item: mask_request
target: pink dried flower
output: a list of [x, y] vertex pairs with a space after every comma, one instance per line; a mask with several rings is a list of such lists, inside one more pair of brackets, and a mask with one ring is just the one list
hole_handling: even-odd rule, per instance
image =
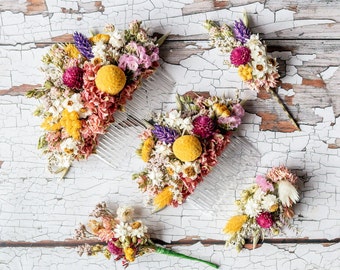
[[241, 118], [244, 116], [245, 112], [244, 108], [243, 107], [240, 103], [236, 103], [238, 104], [233, 105], [232, 109], [232, 113], [238, 117]]
[[249, 48], [244, 46], [240, 46], [233, 49], [230, 55], [230, 59], [231, 63], [237, 67], [241, 65], [245, 65], [246, 64], [251, 60], [251, 52]]
[[193, 133], [199, 136], [204, 139], [208, 138], [209, 137], [213, 134], [214, 128], [215, 127], [214, 123], [210, 117], [203, 115], [196, 117], [193, 121], [193, 127], [194, 125], [193, 132]]
[[255, 180], [257, 184], [263, 192], [272, 191], [274, 191], [274, 187], [273, 187], [272, 183], [268, 182], [264, 176], [258, 175]]
[[256, 221], [259, 226], [263, 228], [270, 228], [273, 224], [274, 223], [271, 215], [269, 212], [264, 212], [262, 213], [256, 217]]
[[278, 167], [274, 167], [267, 173], [266, 177], [275, 183], [276, 182], [285, 180], [290, 182], [290, 183], [294, 185], [298, 181], [298, 177], [293, 173], [286, 167], [282, 165]]
[[83, 71], [81, 68], [77, 67], [71, 67], [67, 69], [66, 69], [62, 77], [63, 81], [64, 84], [72, 89], [81, 89], [83, 84]]

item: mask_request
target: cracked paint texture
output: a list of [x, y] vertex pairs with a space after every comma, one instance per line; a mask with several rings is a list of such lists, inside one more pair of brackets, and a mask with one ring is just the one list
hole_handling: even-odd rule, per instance
[[[43, 82], [43, 75], [39, 70], [41, 57], [54, 42], [71, 41], [70, 36], [75, 30], [88, 34], [89, 29], [100, 30], [107, 23], [112, 23], [123, 30], [132, 19], [140, 19], [153, 32], [170, 33], [169, 38], [161, 48], [162, 66], [177, 83], [171, 95], [192, 91], [207, 91], [213, 94], [234, 96], [238, 88], [241, 96], [247, 100], [245, 118], [236, 135], [246, 140], [260, 152], [260, 159], [253, 173], [265, 173], [270, 167], [285, 164], [300, 176], [301, 201], [295, 207], [296, 216], [293, 223], [297, 231], [287, 229], [281, 239], [340, 239], [340, 91], [340, 55], [336, 53], [340, 44], [338, 11], [340, 7], [339, 1], [313, 1], [235, 0], [223, 1], [181, 0], [177, 1], [157, 0], [84, 1], [68, 0], [35, 0], [0, 2], [0, 241], [40, 241], [47, 240], [62, 241], [72, 238], [74, 230], [80, 222], [85, 222], [94, 205], [105, 200], [114, 208], [123, 204], [137, 205], [136, 216], [143, 219], [154, 237], [169, 243], [173, 241], [208, 240], [224, 241], [225, 237], [221, 232], [226, 221], [236, 209], [233, 203], [243, 189], [254, 182], [249, 176], [237, 180], [227, 179], [223, 196], [216, 206], [221, 210], [211, 214], [204, 213], [189, 201], [179, 208], [169, 208], [151, 215], [151, 207], [144, 207], [144, 198], [131, 178], [131, 174], [139, 170], [140, 161], [132, 152], [121, 169], [113, 169], [94, 155], [86, 161], [75, 162], [64, 181], [46, 171], [46, 159], [36, 148], [40, 133], [40, 119], [32, 115], [38, 101], [25, 98], [24, 93]], [[207, 19], [230, 23], [242, 16], [243, 9], [250, 13], [250, 23], [254, 32], [259, 32], [266, 42], [269, 51], [279, 60], [282, 83], [278, 93], [300, 125], [301, 131], [291, 130], [285, 115], [277, 104], [263, 92], [258, 94], [244, 88], [235, 70], [229, 69], [223, 64], [224, 58], [216, 49], [211, 49], [202, 22]], [[199, 242], [191, 245], [174, 245], [171, 249], [220, 264], [223, 269], [339, 269], [339, 244], [265, 243], [259, 248], [238, 253], [220, 244], [203, 245]], [[0, 247], [0, 269], [108, 269], [112, 268], [123, 269], [119, 262], [108, 261], [102, 257], [79, 257], [74, 248], [56, 247]], [[209, 269], [202, 264], [157, 254], [152, 254], [137, 259], [128, 269]], [[163, 107], [172, 105], [166, 100]]]

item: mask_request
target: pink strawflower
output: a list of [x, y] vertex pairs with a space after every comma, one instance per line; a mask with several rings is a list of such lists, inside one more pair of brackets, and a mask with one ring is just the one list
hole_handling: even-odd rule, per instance
[[213, 134], [214, 128], [215, 127], [214, 123], [210, 117], [203, 115], [196, 117], [193, 121], [193, 127], [194, 125], [193, 132], [193, 133], [199, 136], [204, 139], [208, 138], [209, 137]]
[[270, 228], [273, 224], [274, 223], [271, 215], [269, 212], [264, 212], [262, 213], [256, 217], [256, 221], [259, 226], [263, 228]]
[[63, 81], [64, 84], [72, 89], [81, 89], [83, 85], [83, 71], [81, 68], [77, 67], [71, 67], [67, 69], [66, 69], [62, 77]]
[[122, 248], [117, 247], [117, 246], [113, 243], [119, 239], [117, 239], [113, 238], [112, 240], [107, 243], [107, 248], [111, 254], [115, 255], [120, 258], [124, 256], [124, 252]]
[[131, 70], [132, 71], [137, 71], [139, 67], [139, 60], [137, 56], [128, 54], [124, 54], [119, 58], [119, 62], [118, 65], [121, 69], [125, 71], [127, 69]]
[[255, 180], [257, 184], [263, 192], [272, 191], [274, 191], [274, 187], [273, 187], [272, 183], [268, 182], [264, 176], [260, 175], [258, 175]]
[[267, 174], [266, 177], [275, 183], [276, 182], [284, 180], [289, 181], [292, 185], [296, 184], [298, 177], [294, 174], [286, 167], [282, 165], [281, 166], [272, 168]]
[[241, 65], [244, 65], [248, 63], [251, 59], [251, 52], [249, 48], [244, 46], [240, 46], [233, 49], [230, 55], [230, 60], [233, 65], [237, 67]]
[[228, 117], [219, 117], [218, 120], [218, 124], [224, 126], [224, 125], [231, 129], [236, 129], [241, 123], [241, 118], [236, 116], [230, 116]]

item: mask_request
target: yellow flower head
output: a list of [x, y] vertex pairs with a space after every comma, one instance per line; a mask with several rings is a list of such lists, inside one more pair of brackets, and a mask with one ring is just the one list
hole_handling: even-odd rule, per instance
[[247, 81], [252, 80], [253, 76], [252, 75], [252, 67], [248, 64], [244, 65], [240, 65], [238, 69], [238, 75], [240, 76], [243, 81]]
[[67, 44], [64, 48], [65, 52], [67, 53], [69, 57], [74, 58], [78, 58], [80, 54], [79, 50], [77, 49], [75, 45], [71, 44]]
[[227, 234], [231, 234], [239, 232], [241, 230], [242, 226], [247, 220], [247, 215], [238, 215], [231, 217], [228, 221], [223, 230], [223, 232]]
[[95, 43], [100, 42], [98, 41], [103, 41], [104, 43], [108, 43], [110, 39], [110, 36], [106, 34], [98, 34], [89, 38], [90, 42]]
[[213, 105], [213, 109], [215, 112], [217, 116], [227, 117], [230, 116], [231, 112], [230, 111], [227, 107], [226, 104], [220, 103], [214, 103]]
[[184, 162], [187, 161], [193, 161], [199, 157], [201, 155], [202, 151], [202, 147], [200, 142], [198, 138], [192, 135], [184, 135], [178, 138], [177, 138], [173, 144], [173, 151], [175, 156], [180, 160]]
[[72, 139], [78, 140], [81, 138], [80, 137], [81, 121], [80, 122], [79, 117], [78, 113], [74, 111], [70, 112], [68, 110], [64, 109], [62, 113], [62, 117], [60, 120], [60, 125], [64, 128], [67, 133], [68, 134], [74, 138]]
[[56, 131], [61, 129], [61, 126], [59, 122], [57, 123], [52, 123], [53, 118], [51, 117], [53, 116], [47, 116], [44, 120], [42, 124], [41, 123], [41, 128], [42, 128], [48, 131]]
[[276, 212], [274, 211], [278, 210], [278, 204], [275, 204], [271, 206], [269, 210], [271, 212]]
[[154, 146], [154, 141], [152, 137], [148, 137], [143, 144], [141, 151], [141, 157], [144, 162], [148, 162], [150, 158], [151, 153]]
[[137, 222], [133, 222], [131, 225], [132, 230], [133, 229], [137, 229], [140, 228], [141, 224], [141, 222], [135, 221]]
[[121, 70], [118, 66], [112, 65], [105, 65], [107, 66], [103, 66], [99, 69], [95, 79], [96, 87], [97, 85], [98, 89], [104, 92], [109, 94], [114, 95], [118, 94], [124, 87], [126, 82], [126, 78], [125, 74], [122, 69]]
[[125, 248], [124, 249], [124, 253], [126, 258], [129, 262], [133, 262], [135, 260], [135, 256], [134, 252], [135, 253], [133, 249], [129, 247]]
[[171, 190], [172, 187], [170, 186], [166, 187], [160, 192], [160, 193], [156, 195], [153, 201], [153, 203], [156, 208], [155, 210], [158, 211], [162, 209], [168, 205], [170, 205], [171, 202], [173, 198], [173, 194]]

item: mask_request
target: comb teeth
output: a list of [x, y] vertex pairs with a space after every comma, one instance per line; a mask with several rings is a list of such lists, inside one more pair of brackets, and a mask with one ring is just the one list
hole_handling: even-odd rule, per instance
[[235, 197], [234, 191], [236, 190], [236, 186], [245, 179], [254, 178], [255, 176], [257, 165], [260, 159], [260, 154], [257, 149], [252, 146], [246, 139], [232, 136], [231, 140], [218, 159], [217, 166], [213, 167], [211, 172], [205, 177], [203, 182], [198, 185], [193, 194], [188, 197], [187, 201], [203, 212], [212, 215], [216, 215], [221, 212], [229, 209], [222, 208], [227, 206], [221, 202], [230, 196]]
[[115, 113], [115, 122], [111, 124], [106, 133], [100, 137], [98, 145], [96, 149], [96, 156], [115, 169], [127, 169], [132, 161], [134, 166], [140, 161], [140, 158], [133, 159], [136, 155], [136, 150], [140, 144], [139, 134], [143, 132], [146, 127], [144, 119], [150, 118], [150, 112], [162, 110], [162, 102], [167, 101], [169, 96], [173, 91], [175, 84], [174, 80], [162, 69], [158, 68], [155, 73], [143, 81], [141, 85], [133, 94], [132, 100], [128, 101], [125, 107], [125, 111]]

